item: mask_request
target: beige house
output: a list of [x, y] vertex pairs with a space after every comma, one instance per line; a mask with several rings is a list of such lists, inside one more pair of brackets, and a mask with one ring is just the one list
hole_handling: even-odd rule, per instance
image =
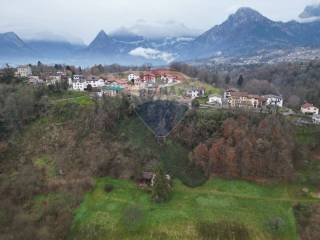
[[251, 95], [245, 92], [239, 92], [233, 91], [235, 92], [230, 92], [228, 97], [227, 100], [230, 107], [235, 108], [260, 108], [263, 104], [264, 100], [263, 97], [261, 97], [257, 95]]
[[22, 77], [28, 77], [32, 75], [32, 70], [30, 66], [28, 65], [20, 65], [22, 66], [18, 66], [15, 74], [17, 75], [15, 76]]

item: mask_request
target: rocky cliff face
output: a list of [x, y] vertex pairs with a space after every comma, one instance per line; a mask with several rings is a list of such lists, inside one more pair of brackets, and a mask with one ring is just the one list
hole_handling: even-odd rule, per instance
[[319, 4], [311, 5], [306, 7], [303, 12], [299, 15], [299, 17], [304, 19], [305, 18], [310, 18], [319, 17], [320, 19], [320, 2]]

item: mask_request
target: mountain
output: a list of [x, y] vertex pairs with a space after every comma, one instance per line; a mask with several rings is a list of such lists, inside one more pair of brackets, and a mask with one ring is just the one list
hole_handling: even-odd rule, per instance
[[102, 29], [95, 38], [89, 45], [89, 46], [82, 50], [83, 54], [92, 56], [109, 57], [119, 56], [124, 54], [128, 54], [129, 51], [139, 46], [141, 46], [141, 42], [139, 41], [135, 41], [137, 37], [132, 35], [129, 36], [128, 34], [124, 35], [114, 35], [116, 36], [107, 35]]
[[117, 32], [111, 35], [107, 35], [102, 29], [98, 34], [94, 40], [90, 43], [88, 47], [78, 52], [77, 58], [89, 65], [100, 63], [108, 64], [117, 63], [129, 65], [134, 64], [143, 64], [147, 62], [155, 64], [165, 64], [168, 55], [155, 48], [154, 47], [155, 42], [151, 40], [142, 37], [129, 32]]
[[[278, 22], [270, 19], [250, 8], [241, 8], [228, 17], [226, 21], [219, 25], [215, 26], [199, 36], [195, 37], [181, 37], [147, 38], [139, 35], [131, 29], [121, 28], [108, 35], [102, 29], [88, 46], [70, 43], [62, 40], [33, 40], [23, 41], [14, 33], [0, 34], [0, 60], [13, 59], [14, 61], [39, 60], [51, 63], [69, 63], [83, 65], [120, 63], [125, 65], [151, 63], [155, 65], [166, 64], [173, 60], [183, 61], [190, 60], [201, 60], [211, 58], [237, 59], [250, 57], [270, 56], [269, 52], [301, 52], [300, 47], [307, 50], [320, 48], [320, 21], [311, 21], [299, 22], [295, 21], [285, 22]], [[318, 13], [313, 6], [312, 11], [306, 8], [304, 16], [314, 16]]]
[[110, 37], [102, 30], [103, 31], [100, 31], [96, 37], [90, 44], [87, 48], [84, 49], [84, 52], [88, 54], [99, 55], [104, 55], [106, 56], [111, 55], [118, 54], [119, 49], [118, 48], [116, 41]]
[[33, 56], [34, 54], [33, 50], [17, 35], [13, 32], [10, 32], [6, 33], [0, 34], [0, 58], [7, 58], [24, 57]]
[[28, 44], [29, 48], [30, 47], [35, 51], [38, 57], [44, 58], [61, 59], [65, 58], [70, 57], [77, 51], [86, 47], [85, 45], [78, 44], [74, 44], [66, 41], [52, 40], [29, 40], [25, 42]]
[[[138, 45], [131, 42], [125, 42], [121, 41], [116, 37], [111, 36], [106, 34], [102, 29], [92, 42], [85, 48], [79, 51], [76, 56], [77, 60], [83, 62], [88, 65], [100, 63], [109, 64], [115, 63], [126, 64], [130, 64], [134, 60], [132, 56], [129, 55], [129, 52], [137, 47]], [[122, 38], [123, 41], [123, 35]]]
[[303, 19], [310, 18], [319, 18], [320, 16], [320, 2], [319, 4], [311, 5], [306, 7], [303, 12], [298, 16]]
[[200, 58], [224, 55], [233, 55], [238, 56], [255, 54], [260, 51], [278, 49], [283, 49], [299, 47], [320, 47], [320, 22], [300, 23], [293, 21], [285, 23], [272, 21], [251, 8], [240, 8], [236, 13], [231, 15], [225, 22], [220, 25], [214, 27], [197, 38], [184, 48], [180, 53], [182, 59]]

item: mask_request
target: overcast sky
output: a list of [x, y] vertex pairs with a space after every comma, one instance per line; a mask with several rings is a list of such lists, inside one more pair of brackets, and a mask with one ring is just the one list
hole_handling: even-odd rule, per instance
[[81, 39], [86, 43], [90, 42], [102, 28], [108, 33], [122, 27], [134, 30], [137, 33], [144, 34], [158, 32], [163, 35], [166, 31], [168, 36], [182, 35], [186, 32], [195, 33], [202, 32], [224, 21], [228, 15], [236, 11], [239, 7], [248, 6], [260, 11], [264, 15], [274, 20], [288, 21], [294, 19], [302, 12], [305, 6], [317, 2], [313, 0], [0, 0], [0, 32], [14, 31], [24, 38], [37, 36], [55, 38], [62, 36], [70, 40]]

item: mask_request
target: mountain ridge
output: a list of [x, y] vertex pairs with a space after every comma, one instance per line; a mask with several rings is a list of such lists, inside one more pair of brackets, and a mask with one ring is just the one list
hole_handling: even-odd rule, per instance
[[[320, 47], [320, 37], [318, 37], [318, 33], [320, 33], [320, 22], [304, 23], [299, 23], [295, 21], [285, 22], [279, 22], [273, 21], [254, 10], [250, 8], [240, 8], [237, 12], [229, 16], [227, 20], [221, 24], [215, 26], [195, 39], [192, 43], [186, 47], [184, 52], [181, 53], [183, 58], [190, 58], [192, 54], [201, 58], [210, 57], [216, 55], [249, 55], [255, 53], [259, 50], [268, 49], [279, 49], [310, 46], [311, 47]], [[192, 48], [192, 52], [188, 51]]]
[[157, 64], [167, 64], [160, 59], [148, 58], [142, 52], [141, 56], [133, 56], [129, 54], [136, 49], [140, 51], [160, 51], [159, 56], [161, 53], [170, 54], [176, 56], [175, 60], [182, 61], [194, 59], [203, 59], [216, 56], [232, 56], [236, 57], [247, 56], [257, 54], [262, 51], [268, 51], [299, 48], [303, 47], [314, 48], [320, 48], [320, 21], [316, 21], [303, 23], [295, 21], [284, 22], [274, 21], [266, 17], [254, 9], [246, 7], [242, 7], [232, 14], [222, 24], [217, 25], [195, 38], [167, 38], [155, 40], [146, 38], [135, 34], [126, 29], [117, 31], [108, 35], [103, 29], [95, 37], [90, 44], [81, 46], [65, 42], [49, 41], [24, 41], [12, 32], [0, 34], [0, 47], [3, 57], [18, 57], [23, 56], [32, 59], [38, 58], [57, 59], [82, 63], [86, 61], [87, 64], [100, 63], [139, 64], [149, 62]]

